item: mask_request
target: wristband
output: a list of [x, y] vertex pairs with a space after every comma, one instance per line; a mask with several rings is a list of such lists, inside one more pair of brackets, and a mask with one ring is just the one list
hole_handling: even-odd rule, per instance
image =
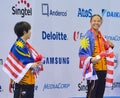
[[95, 57], [98, 59], [102, 58], [98, 55]]

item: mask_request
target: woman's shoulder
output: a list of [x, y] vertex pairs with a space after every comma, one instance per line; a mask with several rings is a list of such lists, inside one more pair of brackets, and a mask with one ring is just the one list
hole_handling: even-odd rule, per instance
[[92, 31], [91, 30], [87, 30], [86, 34], [85, 35], [85, 36], [90, 37], [94, 36], [93, 35]]

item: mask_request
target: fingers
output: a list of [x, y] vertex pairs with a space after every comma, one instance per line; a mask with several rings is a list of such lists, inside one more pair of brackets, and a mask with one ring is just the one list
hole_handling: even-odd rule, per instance
[[38, 61], [40, 62], [34, 62], [31, 67], [32, 68], [38, 67], [38, 66], [42, 65], [42, 62]]
[[9, 84], [9, 92], [12, 93], [13, 87], [12, 89], [12, 84]]

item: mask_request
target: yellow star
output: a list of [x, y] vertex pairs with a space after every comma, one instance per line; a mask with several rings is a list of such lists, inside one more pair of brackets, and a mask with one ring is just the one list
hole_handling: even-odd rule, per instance
[[80, 44], [81, 48], [87, 49], [89, 46], [89, 39], [85, 37], [81, 39]]
[[24, 46], [23, 42], [22, 41], [18, 41], [14, 44], [17, 44], [15, 45], [21, 48], [25, 47]]

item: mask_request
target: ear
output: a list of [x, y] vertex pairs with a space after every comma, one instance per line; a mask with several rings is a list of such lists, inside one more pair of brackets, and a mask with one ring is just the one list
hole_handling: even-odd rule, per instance
[[24, 36], [27, 32], [25, 31], [23, 31]]

